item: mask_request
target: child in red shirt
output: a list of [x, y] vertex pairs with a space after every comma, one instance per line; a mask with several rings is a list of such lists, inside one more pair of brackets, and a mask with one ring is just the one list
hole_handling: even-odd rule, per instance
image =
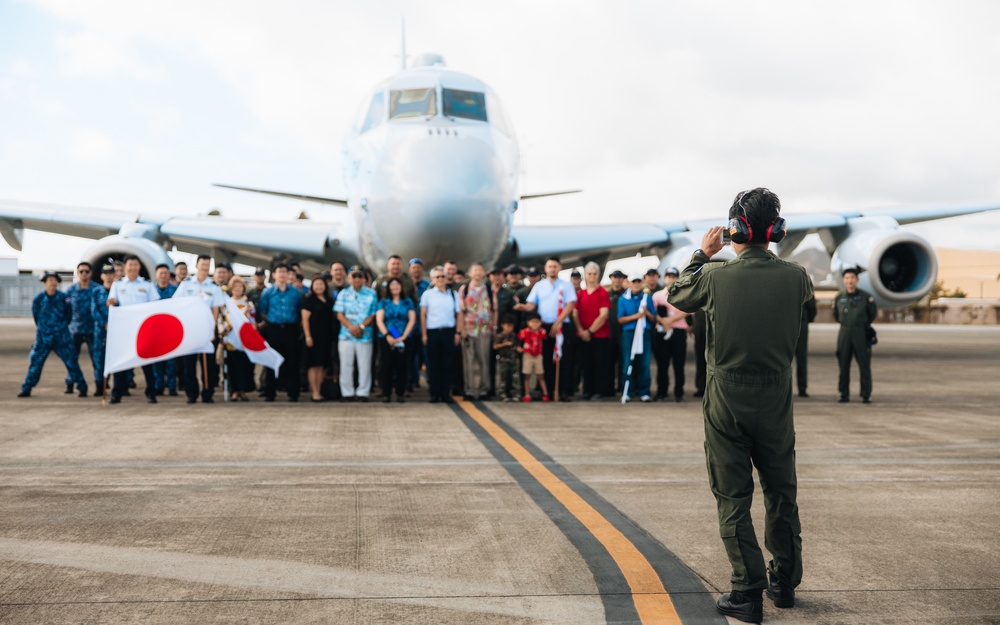
[[522, 362], [522, 373], [524, 388], [524, 402], [530, 402], [531, 376], [535, 375], [542, 389], [543, 395], [542, 401], [549, 401], [548, 389], [544, 377], [542, 354], [543, 341], [547, 338], [547, 333], [542, 327], [542, 321], [537, 313], [533, 313], [528, 318], [526, 328], [522, 329], [518, 335], [521, 346], [517, 350], [523, 353]]

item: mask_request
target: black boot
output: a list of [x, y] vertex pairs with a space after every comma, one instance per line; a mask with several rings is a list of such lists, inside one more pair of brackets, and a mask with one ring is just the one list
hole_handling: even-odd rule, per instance
[[732, 617], [739, 621], [753, 623], [761, 623], [763, 618], [762, 597], [762, 591], [758, 589], [750, 591], [742, 591], [734, 590], [727, 594], [723, 594], [717, 602], [717, 609], [719, 613]]
[[772, 600], [776, 608], [789, 608], [794, 607], [794, 589], [780, 580], [769, 568], [767, 572], [768, 580], [768, 587], [765, 592], [768, 598]]
[[66, 388], [64, 392], [66, 394], [73, 394], [74, 390], [73, 383], [66, 383]]

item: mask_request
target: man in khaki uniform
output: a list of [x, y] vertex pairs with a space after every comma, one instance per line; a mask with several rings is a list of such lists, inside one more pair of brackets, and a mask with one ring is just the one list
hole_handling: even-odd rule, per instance
[[[794, 606], [794, 591], [802, 576], [800, 526], [797, 507], [792, 392], [792, 362], [799, 332], [802, 305], [814, 295], [811, 280], [801, 265], [781, 260], [767, 250], [768, 243], [781, 240], [785, 230], [778, 197], [766, 189], [758, 188], [739, 194], [730, 209], [730, 226], [736, 259], [725, 262], [710, 262], [711, 257], [722, 249], [722, 226], [710, 229], [678, 280], [669, 287], [669, 301], [681, 311], [705, 310], [707, 326], [707, 383], [703, 406], [705, 422], [705, 447], [710, 486], [717, 500], [720, 533], [732, 567], [732, 592], [722, 595], [717, 605], [719, 612], [745, 622], [761, 622], [763, 589], [779, 608]], [[756, 466], [765, 502], [765, 545], [773, 557], [767, 568], [749, 515], [754, 488], [752, 470]]]

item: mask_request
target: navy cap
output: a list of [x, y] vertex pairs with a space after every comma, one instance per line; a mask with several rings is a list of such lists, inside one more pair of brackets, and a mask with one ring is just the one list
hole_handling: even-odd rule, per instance
[[655, 268], [651, 268], [645, 272], [645, 276], [654, 275], [658, 276], [660, 275], [659, 271]]
[[668, 275], [679, 276], [679, 270], [675, 267], [670, 267], [665, 270], [665, 271], [664, 275]]
[[352, 275], [356, 273], [364, 274], [365, 272], [362, 266], [356, 264], [351, 266], [348, 271], [348, 275]]
[[488, 274], [498, 274], [496, 275], [504, 274], [505, 272], [503, 268], [499, 266], [494, 266], [489, 270]]
[[572, 272], [571, 270], [570, 277], [573, 278], [582, 278], [582, 274], [577, 270], [573, 270]]
[[62, 279], [60, 275], [56, 272], [50, 271], [45, 271], [40, 281], [44, 283], [48, 278], [53, 277], [57, 279], [57, 282], [61, 283]]
[[101, 272], [102, 274], [107, 273], [114, 273], [115, 269], [113, 265], [111, 264], [104, 264], [102, 267]]
[[410, 259], [408, 264], [411, 265], [418, 264], [422, 266], [423, 266], [423, 261], [419, 258], [415, 257]]
[[509, 274], [522, 275], [524, 274], [524, 269], [518, 265], [512, 264], [505, 269], [505, 273]]
[[265, 275], [266, 273], [264, 269], [259, 267], [255, 269], [254, 275]]
[[627, 275], [619, 269], [617, 269], [610, 274], [609, 273], [609, 277], [614, 278], [627, 278]]
[[537, 266], [532, 266], [528, 268], [527, 273], [528, 276], [540, 276], [542, 272], [541, 271]]

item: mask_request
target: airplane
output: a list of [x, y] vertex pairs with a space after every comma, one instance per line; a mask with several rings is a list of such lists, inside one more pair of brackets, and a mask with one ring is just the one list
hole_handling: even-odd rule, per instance
[[[343, 150], [345, 198], [323, 197], [223, 184], [217, 186], [348, 208], [346, 219], [273, 221], [204, 216], [189, 217], [0, 200], [0, 233], [11, 247], [20, 251], [25, 229], [97, 239], [81, 258], [95, 265], [129, 254], [137, 255], [146, 270], [162, 263], [173, 266], [168, 250], [210, 255], [219, 260], [262, 266], [280, 259], [295, 259], [307, 267], [327, 268], [333, 260], [381, 269], [392, 254], [423, 259], [427, 268], [451, 259], [458, 264], [533, 263], [555, 254], [567, 265], [592, 259], [603, 266], [608, 260], [641, 253], [661, 257], [660, 269], [685, 266], [709, 226], [725, 223], [725, 219], [665, 223], [544, 226], [513, 225], [513, 217], [521, 201], [578, 191], [521, 194], [519, 187], [520, 153], [513, 126], [495, 92], [478, 78], [449, 69], [439, 54], [416, 55], [411, 65], [373, 87], [346, 135]], [[1000, 205], [913, 207], [884, 211], [847, 210], [829, 213], [785, 215], [789, 232], [774, 252], [787, 258], [809, 233], [818, 233], [830, 257], [834, 276], [849, 266], [863, 270], [858, 285], [873, 294], [880, 306], [901, 307], [918, 301], [933, 288], [937, 273], [937, 257], [928, 241], [898, 226], [999, 209]]]

